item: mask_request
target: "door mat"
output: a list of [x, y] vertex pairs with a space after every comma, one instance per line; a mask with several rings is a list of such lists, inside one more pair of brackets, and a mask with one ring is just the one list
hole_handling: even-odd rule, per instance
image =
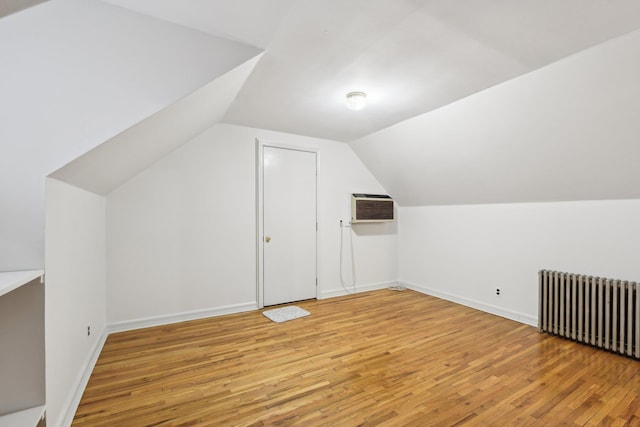
[[262, 314], [274, 322], [281, 323], [279, 322], [284, 322], [298, 318], [304, 317], [310, 315], [308, 311], [296, 306], [289, 306], [285, 307], [263, 311]]

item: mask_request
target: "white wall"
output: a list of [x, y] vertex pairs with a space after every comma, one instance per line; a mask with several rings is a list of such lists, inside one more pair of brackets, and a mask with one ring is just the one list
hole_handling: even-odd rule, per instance
[[[640, 87], [637, 76], [640, 72], [640, 31], [634, 31], [426, 114], [420, 115], [349, 144], [401, 207], [399, 211], [399, 279], [417, 289], [529, 323], [537, 322], [537, 270], [548, 269], [639, 281], [640, 195], [640, 171], [638, 167], [640, 123], [636, 116], [640, 106]], [[494, 294], [498, 286], [503, 292], [499, 297]]]
[[220, 121], [262, 55], [260, 54], [144, 120], [131, 127], [92, 150], [68, 163], [49, 176], [100, 195], [106, 195], [186, 142]]
[[[256, 277], [255, 138], [286, 144], [318, 148], [320, 160], [319, 189], [319, 278], [320, 296], [342, 293], [339, 278], [339, 219], [349, 220], [348, 192], [385, 192], [346, 144], [330, 141], [224, 124], [219, 124], [211, 128], [109, 194], [107, 198], [107, 321], [116, 329], [177, 320], [183, 318], [256, 308]], [[396, 279], [397, 274], [395, 225], [371, 226], [355, 229], [356, 266], [360, 285], [385, 284]]]
[[640, 54], [640, 31], [636, 31], [571, 56], [538, 70], [496, 86], [436, 110], [405, 121], [351, 143], [353, 149], [381, 183], [402, 206], [445, 205], [640, 198], [640, 171], [638, 167], [640, 123], [636, 115], [640, 108]]
[[[399, 279], [415, 289], [530, 324], [537, 324], [537, 271], [543, 269], [636, 281], [640, 280], [640, 200], [600, 201], [420, 207], [400, 208], [399, 251]], [[501, 288], [501, 295], [496, 297], [495, 288]]]
[[0, 129], [0, 198], [0, 270], [41, 269], [44, 263], [44, 181], [46, 176], [75, 158], [207, 83], [258, 53], [257, 49], [145, 16], [98, 1], [70, 0], [53, 0], [0, 19], [0, 115], [2, 122]]
[[[92, 361], [104, 338], [106, 321], [105, 306], [105, 198], [48, 177], [46, 184], [46, 227], [47, 235], [45, 247], [46, 257], [45, 307], [47, 426], [69, 425], [68, 417], [73, 416], [80, 396], [75, 394], [79, 387], [88, 368], [92, 368]], [[91, 336], [87, 335], [87, 326], [91, 326]]]

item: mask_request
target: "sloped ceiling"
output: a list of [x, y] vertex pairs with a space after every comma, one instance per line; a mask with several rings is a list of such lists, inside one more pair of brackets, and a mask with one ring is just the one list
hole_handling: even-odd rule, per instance
[[[354, 140], [404, 120], [433, 110], [497, 84], [527, 73], [587, 48], [640, 28], [640, 3], [636, 0], [490, 0], [455, 1], [447, 0], [307, 0], [301, 1], [219, 0], [207, 2], [198, 0], [107, 0], [114, 3], [166, 20], [264, 47], [267, 51], [225, 117], [225, 122], [341, 141]], [[365, 111], [353, 112], [344, 109], [344, 95], [353, 89], [368, 92], [369, 105]]]
[[215, 36], [237, 41], [264, 49], [270, 42], [283, 19], [287, 16], [289, 7], [295, 0], [213, 0], [209, 1], [193, 0], [103, 0], [109, 3], [130, 9], [163, 20], [199, 30]]
[[42, 268], [44, 248], [44, 182], [45, 176], [95, 147], [189, 94], [260, 53], [259, 49], [149, 17], [98, 1], [74, 0], [52, 0], [0, 19], [0, 119], [0, 271]]
[[[640, 46], [634, 32], [640, 28], [640, 2], [633, 0], [475, 0], [460, 2], [445, 0], [313, 0], [277, 3], [278, 20], [253, 0], [242, 2], [184, 0], [180, 12], [166, 7], [170, 0], [109, 0], [157, 17], [217, 34], [220, 15], [225, 16], [224, 33], [237, 40], [252, 40], [267, 50], [223, 119], [229, 123], [350, 142], [353, 148], [392, 195], [403, 205], [494, 203], [623, 198], [640, 197], [634, 183], [640, 180], [634, 161], [640, 153], [634, 140], [639, 130], [629, 111], [638, 111], [637, 58]], [[369, 106], [355, 113], [344, 108], [344, 94], [357, 89], [368, 93]], [[258, 37], [247, 31], [246, 21], [257, 23], [254, 10], [270, 18]], [[201, 17], [208, 17], [209, 26], [203, 24]]]
[[85, 154], [75, 159], [49, 176], [100, 195], [106, 195], [177, 148], [220, 121], [240, 89], [260, 58], [258, 55], [173, 104], [131, 127]]
[[[44, 176], [188, 95], [266, 49], [222, 119], [229, 123], [349, 142], [392, 195], [405, 205], [473, 203], [639, 197], [627, 182], [638, 182], [633, 161], [638, 155], [633, 139], [638, 130], [629, 114], [638, 111], [636, 78], [617, 74], [626, 67], [637, 75], [638, 41], [633, 32], [640, 28], [640, 2], [633, 0], [472, 0], [458, 3], [448, 0], [181, 0], [108, 0], [52, 0], [0, 18], [0, 118], [0, 199], [0, 270], [42, 267]], [[577, 62], [546, 75], [546, 70], [592, 49], [616, 50], [615, 56], [596, 55], [594, 62]], [[344, 108], [344, 94], [355, 89], [369, 93], [369, 107], [355, 113]], [[545, 178], [532, 174], [538, 167], [550, 173]], [[533, 101], [526, 109], [521, 102], [529, 97]], [[604, 170], [599, 160], [607, 159]]]
[[504, 83], [431, 112], [392, 126], [350, 144], [386, 188], [402, 206], [620, 199], [640, 199], [640, 121], [637, 116], [640, 109], [640, 30], [559, 61], [535, 72]]

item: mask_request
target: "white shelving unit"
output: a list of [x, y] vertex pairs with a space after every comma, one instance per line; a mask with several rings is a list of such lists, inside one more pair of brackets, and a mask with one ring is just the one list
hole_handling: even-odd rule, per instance
[[0, 272], [0, 297], [38, 278], [42, 278], [44, 273], [43, 270], [30, 270], [26, 271], [22, 271]]
[[0, 427], [40, 427], [45, 425], [45, 348], [44, 325], [44, 290], [42, 269], [28, 271], [0, 272], [0, 385]]
[[41, 405], [36, 407], [14, 412], [0, 417], [0, 427], [8, 427], [31, 426], [38, 426], [45, 414], [45, 406]]

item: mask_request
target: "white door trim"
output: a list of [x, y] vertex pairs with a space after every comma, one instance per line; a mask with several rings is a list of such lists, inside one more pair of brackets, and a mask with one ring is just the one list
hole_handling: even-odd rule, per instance
[[256, 291], [258, 308], [264, 308], [264, 220], [263, 182], [264, 174], [263, 164], [264, 154], [264, 148], [269, 147], [294, 150], [313, 153], [316, 153], [316, 222], [318, 226], [316, 230], [316, 298], [318, 298], [319, 292], [318, 285], [320, 282], [319, 272], [320, 268], [318, 255], [320, 250], [318, 235], [319, 226], [318, 215], [319, 173], [320, 164], [319, 157], [319, 149], [316, 147], [306, 147], [267, 141], [256, 138], [256, 228], [257, 232], [256, 237]]

